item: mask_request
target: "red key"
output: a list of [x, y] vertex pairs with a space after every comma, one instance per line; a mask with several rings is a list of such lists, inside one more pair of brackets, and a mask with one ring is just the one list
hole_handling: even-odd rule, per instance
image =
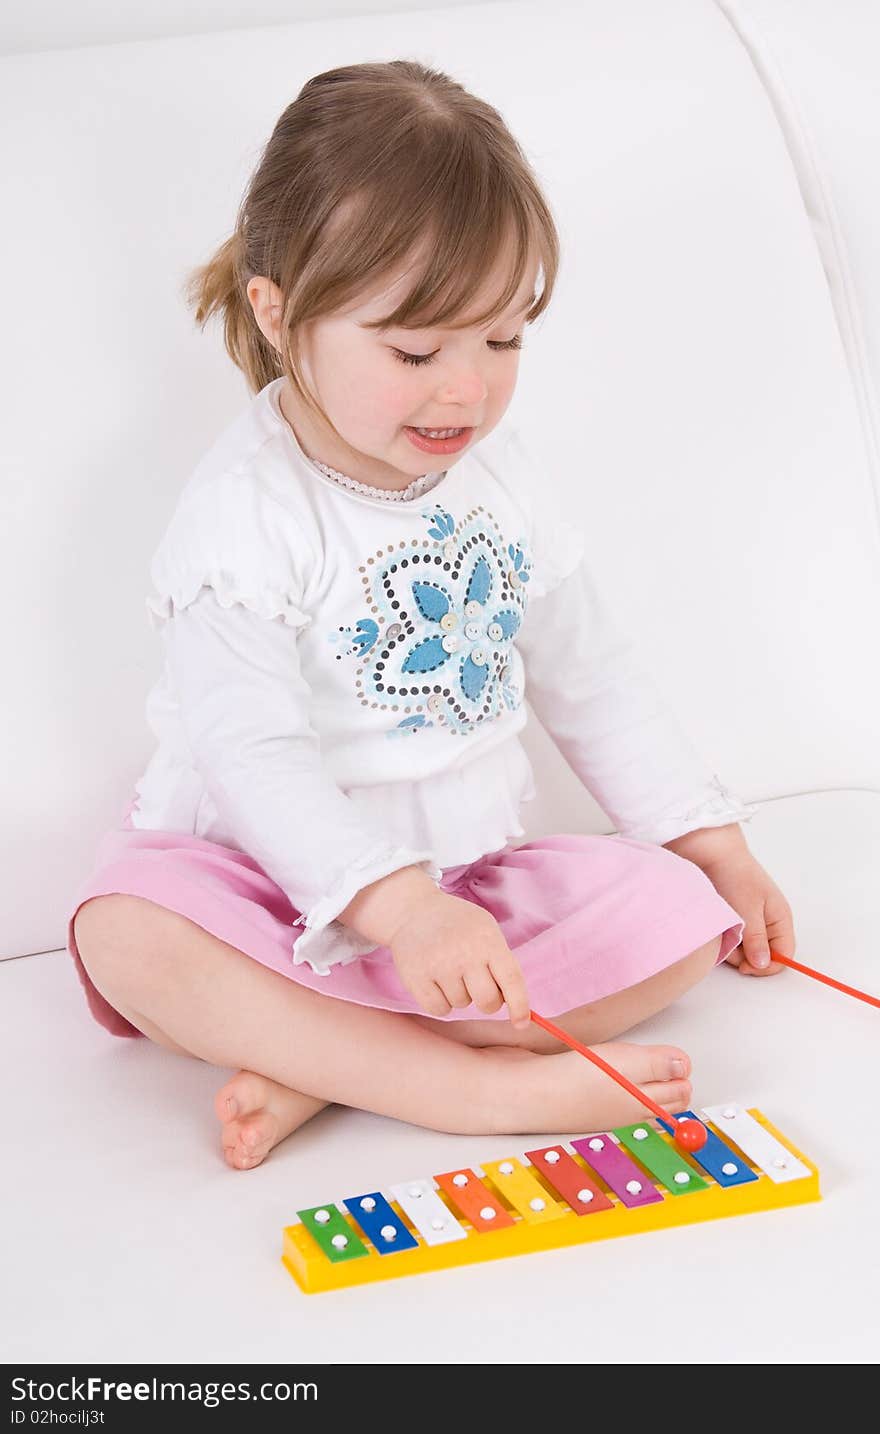
[[525, 1152], [526, 1157], [579, 1216], [613, 1207], [613, 1203], [581, 1165], [559, 1145]]

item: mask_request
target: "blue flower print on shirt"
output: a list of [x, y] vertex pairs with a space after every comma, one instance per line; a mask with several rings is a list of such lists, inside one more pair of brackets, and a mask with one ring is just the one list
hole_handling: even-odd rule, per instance
[[423, 713], [405, 718], [396, 728], [389, 729], [385, 734], [388, 739], [396, 739], [410, 735], [414, 735], [417, 731], [427, 727], [434, 727], [434, 723], [427, 720]]
[[386, 552], [368, 559], [362, 570], [367, 607], [376, 617], [362, 618], [339, 634], [349, 653], [362, 659], [355, 676], [360, 700], [403, 714], [388, 737], [410, 736], [438, 724], [459, 735], [470, 732], [480, 723], [517, 708], [523, 700], [522, 662], [512, 643], [526, 612], [531, 564], [525, 541], [507, 542], [492, 514], [480, 506], [472, 510], [458, 528], [452, 515], [437, 506], [422, 516], [428, 520], [427, 537], [389, 546]]
[[379, 625], [373, 619], [361, 619], [354, 630], [350, 627], [343, 627], [337, 632], [329, 634], [328, 641], [332, 644], [343, 643], [346, 655], [368, 652], [377, 640], [379, 632]]
[[525, 557], [520, 547], [509, 544], [507, 551], [514, 564], [514, 569], [521, 583], [528, 583], [530, 580], [530, 572], [528, 567], [525, 563]]
[[437, 505], [430, 520], [434, 525], [428, 528], [429, 535], [441, 541], [449, 537], [454, 533], [455, 527], [454, 517]]

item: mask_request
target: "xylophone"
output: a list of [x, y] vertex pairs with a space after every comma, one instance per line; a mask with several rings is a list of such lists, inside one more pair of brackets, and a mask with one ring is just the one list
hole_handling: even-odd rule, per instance
[[[701, 1151], [686, 1156], [674, 1143], [670, 1121], [649, 1120], [572, 1140], [570, 1149], [557, 1144], [525, 1151], [526, 1164], [514, 1156], [484, 1163], [481, 1176], [469, 1167], [391, 1185], [387, 1196], [377, 1190], [343, 1199], [344, 1211], [333, 1202], [297, 1211], [298, 1221], [284, 1229], [282, 1261], [303, 1291], [311, 1293], [531, 1252], [566, 1247], [598, 1239], [820, 1200], [818, 1169], [774, 1128], [759, 1110], [731, 1103], [705, 1107], [701, 1114], [709, 1135]], [[675, 1119], [697, 1119], [690, 1110]]]

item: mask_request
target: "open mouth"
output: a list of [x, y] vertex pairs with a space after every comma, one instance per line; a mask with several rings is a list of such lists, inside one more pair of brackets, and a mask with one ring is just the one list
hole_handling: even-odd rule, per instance
[[459, 450], [467, 444], [475, 430], [470, 428], [424, 429], [406, 425], [405, 431], [411, 442], [423, 451], [439, 454], [451, 453]]

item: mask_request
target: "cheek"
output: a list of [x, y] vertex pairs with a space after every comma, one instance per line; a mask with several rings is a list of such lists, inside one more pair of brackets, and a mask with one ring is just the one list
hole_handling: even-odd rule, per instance
[[319, 350], [319, 363], [316, 373], [322, 398], [346, 426], [354, 425], [362, 432], [387, 427], [388, 415], [402, 410], [405, 417], [412, 402], [404, 376], [396, 373], [370, 343], [364, 341], [362, 335], [351, 336], [333, 331]]
[[386, 363], [378, 361], [362, 376], [360, 392], [356, 396], [351, 392], [345, 397], [351, 411], [357, 414], [360, 422], [368, 428], [385, 431], [390, 427], [401, 426], [423, 407], [424, 380], [406, 372], [404, 365], [398, 366], [405, 371], [399, 374]]
[[387, 432], [390, 425], [396, 427], [403, 424], [415, 409], [414, 399], [409, 387], [392, 376], [384, 378], [374, 371], [362, 376], [358, 389], [350, 387], [342, 397], [347, 410], [363, 431]]
[[364, 433], [384, 426], [394, 385], [383, 382], [378, 364], [367, 361], [355, 362], [350, 354], [344, 357], [340, 354], [337, 362], [327, 362], [321, 376], [321, 392], [343, 427]]
[[496, 404], [508, 404], [515, 390], [518, 376], [518, 365], [515, 365], [498, 377], [491, 387], [492, 400]]

